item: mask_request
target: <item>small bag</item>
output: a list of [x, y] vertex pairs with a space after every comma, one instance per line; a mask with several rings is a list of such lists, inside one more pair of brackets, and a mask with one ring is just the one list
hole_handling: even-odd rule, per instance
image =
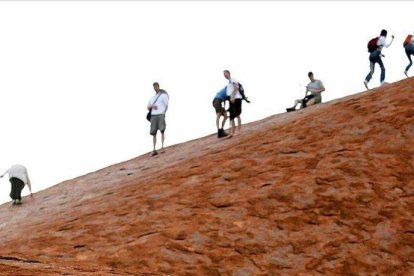
[[150, 109], [146, 116], [146, 119], [149, 121], [151, 121], [151, 110], [153, 109]]
[[[152, 109], [153, 108], [149, 109], [148, 114], [147, 112], [146, 118], [150, 123], [151, 119], [151, 113]], [[157, 101], [158, 99], [161, 95], [161, 91], [153, 103], [153, 106]]]

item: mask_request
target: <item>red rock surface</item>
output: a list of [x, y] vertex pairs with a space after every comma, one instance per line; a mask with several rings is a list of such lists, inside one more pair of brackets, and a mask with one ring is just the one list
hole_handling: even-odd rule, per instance
[[381, 88], [296, 112], [277, 115], [244, 126], [242, 135], [220, 142], [213, 136], [170, 147], [164, 154], [150, 159], [147, 155], [68, 181], [36, 194], [35, 200], [26, 197], [24, 206], [14, 208], [8, 203], [0, 206], [0, 269], [2, 275], [270, 275], [307, 275], [330, 274], [353, 275], [414, 275], [414, 79], [408, 79]]

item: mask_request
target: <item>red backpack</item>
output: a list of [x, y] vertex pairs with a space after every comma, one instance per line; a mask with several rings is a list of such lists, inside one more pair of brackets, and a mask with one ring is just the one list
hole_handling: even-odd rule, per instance
[[378, 48], [377, 44], [379, 37], [378, 37], [371, 39], [368, 43], [367, 48], [368, 46], [368, 52], [371, 53], [375, 51]]
[[412, 35], [408, 35], [405, 40], [403, 44], [404, 48], [405, 47], [410, 43], [413, 36]]

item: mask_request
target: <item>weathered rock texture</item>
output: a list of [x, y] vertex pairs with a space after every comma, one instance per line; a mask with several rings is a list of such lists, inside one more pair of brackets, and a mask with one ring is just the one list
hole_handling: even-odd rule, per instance
[[150, 159], [147, 155], [66, 182], [36, 194], [35, 199], [25, 198], [22, 206], [15, 208], [8, 203], [0, 206], [0, 269], [2, 275], [285, 275], [313, 275], [330, 274], [353, 275], [414, 275], [414, 79], [408, 79], [381, 88], [296, 112], [278, 115], [244, 126], [242, 134], [231, 139], [221, 140], [211, 136], [168, 148], [166, 153]]

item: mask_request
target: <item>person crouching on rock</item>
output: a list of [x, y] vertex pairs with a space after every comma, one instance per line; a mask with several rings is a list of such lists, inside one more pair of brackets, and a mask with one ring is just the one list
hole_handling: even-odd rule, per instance
[[[218, 130], [217, 135], [218, 138], [226, 137], [229, 134], [225, 133], [224, 128], [226, 121], [228, 117], [227, 115], [227, 111], [225, 109], [225, 103], [227, 95], [226, 92], [226, 87], [217, 93], [213, 101], [213, 106], [215, 110], [216, 114], [216, 126]], [[220, 118], [223, 117], [223, 120], [221, 124], [221, 129], [220, 126]]]
[[[322, 82], [322, 81], [315, 79], [313, 73], [309, 71], [308, 76], [311, 82], [306, 86], [305, 97], [302, 99], [295, 100], [294, 106], [286, 109], [288, 113], [289, 112], [297, 110], [296, 109], [296, 107], [300, 102], [301, 106], [300, 108], [304, 108], [308, 106], [321, 103], [322, 101], [321, 93], [325, 91], [325, 88]], [[310, 92], [309, 96], [308, 92]]]
[[14, 165], [9, 169], [2, 175], [1, 174], [0, 178], [3, 178], [5, 174], [9, 174], [9, 180], [11, 184], [11, 190], [10, 197], [11, 197], [13, 201], [13, 205], [20, 205], [21, 203], [21, 193], [26, 183], [29, 188], [30, 192], [30, 196], [33, 197], [32, 191], [31, 188], [31, 183], [28, 174], [27, 170], [24, 166], [17, 164], [15, 165]]

